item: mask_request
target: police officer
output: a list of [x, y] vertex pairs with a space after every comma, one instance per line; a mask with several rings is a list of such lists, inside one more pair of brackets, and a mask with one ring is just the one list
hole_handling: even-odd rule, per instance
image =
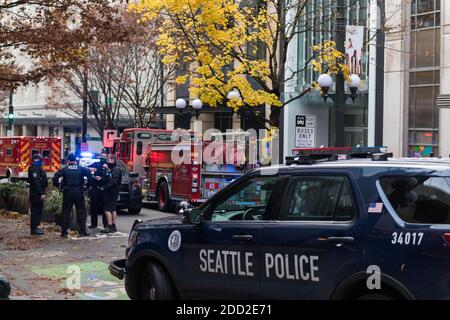
[[104, 166], [106, 163], [106, 152], [102, 151], [99, 162], [96, 162], [89, 166], [89, 169], [91, 169], [94, 179], [92, 185], [89, 189], [90, 203], [90, 210], [91, 224], [89, 227], [91, 230], [97, 228], [98, 224], [98, 215], [101, 214], [103, 222], [103, 227], [106, 228], [108, 224], [106, 218], [103, 208], [103, 193], [100, 189], [103, 185], [105, 181], [106, 170]]
[[44, 233], [39, 227], [41, 221], [43, 206], [45, 198], [45, 191], [48, 185], [47, 176], [45, 172], [42, 168], [42, 163], [43, 159], [40, 154], [33, 154], [33, 163], [30, 167], [28, 171], [28, 181], [30, 185], [30, 193], [29, 191], [30, 203], [31, 219], [30, 223], [31, 235], [43, 235]]
[[104, 191], [103, 194], [103, 209], [104, 209], [108, 224], [106, 228], [101, 233], [112, 233], [117, 232], [116, 223], [117, 216], [116, 209], [116, 204], [119, 193], [119, 189], [121, 185], [122, 179], [122, 170], [117, 166], [116, 157], [112, 156], [107, 159], [106, 169], [107, 167], [108, 173], [106, 177], [106, 181], [105, 185], [100, 189]]
[[63, 197], [62, 211], [63, 219], [62, 217], [61, 236], [67, 238], [70, 221], [70, 214], [74, 204], [76, 208], [77, 220], [79, 228], [79, 237], [90, 236], [86, 231], [86, 212], [84, 194], [84, 178], [88, 178], [88, 185], [92, 183], [91, 171], [86, 168], [80, 167], [74, 154], [70, 154], [67, 159], [67, 166], [57, 172], [53, 178], [53, 184], [59, 188], [62, 183]]

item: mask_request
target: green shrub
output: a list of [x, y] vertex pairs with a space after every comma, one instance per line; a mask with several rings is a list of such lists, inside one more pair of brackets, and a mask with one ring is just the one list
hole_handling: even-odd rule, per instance
[[62, 213], [62, 195], [59, 191], [55, 190], [52, 190], [47, 197], [44, 204], [44, 210], [54, 215], [61, 215]]
[[3, 209], [19, 212], [23, 214], [27, 214], [29, 206], [29, 195], [28, 190], [29, 188], [26, 182], [21, 181], [16, 183], [6, 183], [0, 184], [0, 208]]

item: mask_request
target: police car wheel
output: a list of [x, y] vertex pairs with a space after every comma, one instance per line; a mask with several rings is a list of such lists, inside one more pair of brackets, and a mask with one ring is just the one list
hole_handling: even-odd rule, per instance
[[174, 290], [171, 282], [170, 277], [164, 269], [160, 266], [154, 263], [148, 263], [144, 269], [143, 273], [141, 291], [141, 300], [172, 300], [176, 298], [175, 290]]
[[168, 187], [166, 182], [161, 182], [159, 186], [158, 185], [157, 195], [156, 197], [158, 205], [158, 209], [161, 211], [169, 211], [170, 204], [169, 193]]
[[382, 293], [367, 293], [369, 294], [365, 294], [357, 298], [357, 300], [395, 300], [395, 298], [390, 295]]

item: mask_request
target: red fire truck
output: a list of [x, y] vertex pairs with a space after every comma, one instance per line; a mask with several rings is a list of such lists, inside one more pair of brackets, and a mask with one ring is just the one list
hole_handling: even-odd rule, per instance
[[61, 138], [39, 137], [2, 137], [0, 140], [0, 177], [24, 179], [28, 177], [28, 169], [32, 162], [32, 155], [39, 152], [43, 157], [43, 168], [50, 177], [61, 168]]
[[114, 154], [129, 167], [130, 171], [139, 174], [139, 180], [144, 180], [146, 173], [144, 167], [146, 156], [146, 151], [151, 143], [167, 142], [171, 141], [173, 131], [158, 129], [136, 128], [130, 128], [123, 131], [120, 138], [115, 139], [112, 153]]
[[147, 200], [156, 202], [159, 210], [164, 211], [170, 210], [175, 202], [186, 201], [193, 203], [201, 203], [219, 191], [254, 167], [252, 159], [256, 159], [256, 150], [251, 148], [251, 144], [248, 140], [240, 144], [236, 141], [232, 142], [222, 140], [209, 142], [194, 141], [189, 141], [151, 144], [148, 149], [146, 165], [149, 191], [147, 196]]

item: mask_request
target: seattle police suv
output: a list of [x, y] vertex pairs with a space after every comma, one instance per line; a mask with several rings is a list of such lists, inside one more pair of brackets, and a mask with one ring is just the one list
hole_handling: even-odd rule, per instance
[[231, 184], [199, 207], [182, 210], [183, 218], [173, 217], [146, 222], [136, 221], [131, 232], [125, 259], [111, 262], [109, 271], [118, 278], [125, 278], [125, 286], [130, 299], [220, 298], [225, 299], [437, 299], [450, 298], [450, 162], [436, 159], [422, 160], [389, 158], [387, 154], [378, 154], [362, 159], [338, 161], [320, 161], [314, 157], [299, 157], [291, 160], [289, 165], [257, 169]]

